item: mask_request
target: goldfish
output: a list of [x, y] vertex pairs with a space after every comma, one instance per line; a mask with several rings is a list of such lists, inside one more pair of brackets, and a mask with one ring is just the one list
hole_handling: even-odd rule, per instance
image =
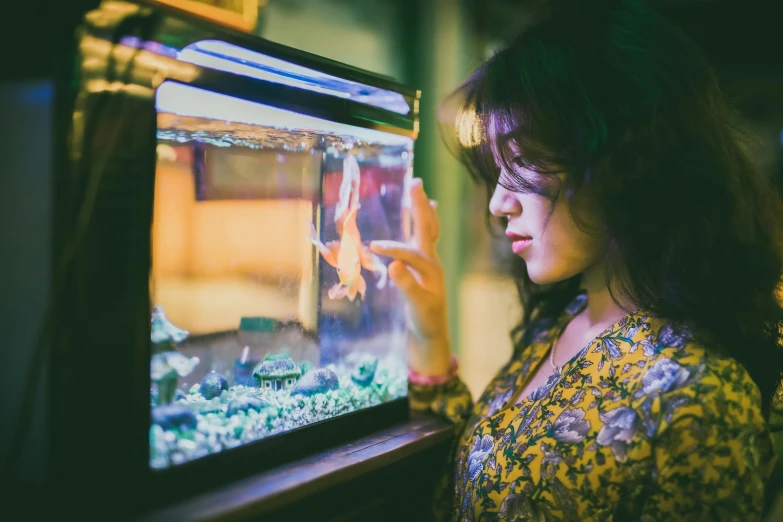
[[310, 240], [328, 264], [336, 268], [339, 280], [328, 292], [329, 299], [339, 299], [347, 296], [352, 303], [358, 294], [363, 300], [367, 286], [360, 269], [364, 268], [380, 275], [376, 288], [384, 288], [387, 280], [387, 269], [378, 256], [369, 250], [368, 246], [363, 244], [357, 223], [357, 214], [360, 208], [359, 196], [360, 172], [358, 162], [353, 154], [348, 154], [343, 162], [343, 176], [335, 209], [335, 223], [339, 239], [325, 244], [318, 239], [314, 224], [310, 224]]

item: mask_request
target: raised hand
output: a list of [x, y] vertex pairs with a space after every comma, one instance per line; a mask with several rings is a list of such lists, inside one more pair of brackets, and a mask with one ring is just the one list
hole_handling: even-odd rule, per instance
[[373, 241], [369, 247], [377, 254], [395, 258], [389, 266], [389, 276], [406, 298], [408, 302], [408, 316], [410, 329], [408, 363], [413, 370], [423, 375], [441, 375], [448, 372], [450, 352], [443, 267], [439, 260], [436, 249], [439, 231], [439, 223], [436, 212], [437, 203], [428, 199], [420, 179], [414, 179], [411, 186], [412, 211], [414, 224], [411, 243], [381, 240]]

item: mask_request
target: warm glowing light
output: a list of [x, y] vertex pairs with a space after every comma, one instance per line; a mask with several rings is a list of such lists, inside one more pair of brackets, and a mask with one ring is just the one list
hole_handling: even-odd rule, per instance
[[347, 136], [371, 143], [386, 145], [413, 147], [412, 139], [404, 136], [342, 124], [265, 105], [168, 81], [161, 84], [156, 93], [156, 105], [158, 112], [163, 112], [189, 116], [286, 129], [313, 130]]
[[157, 157], [158, 161], [176, 161], [177, 158], [175, 149], [169, 145], [159, 143], [156, 148]]
[[484, 140], [484, 135], [482, 128], [481, 121], [473, 106], [469, 106], [461, 110], [458, 114], [456, 120], [456, 126], [459, 143], [464, 147], [468, 148], [480, 145]]

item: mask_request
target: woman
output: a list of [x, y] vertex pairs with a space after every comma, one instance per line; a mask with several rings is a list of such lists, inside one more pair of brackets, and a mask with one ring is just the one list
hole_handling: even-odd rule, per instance
[[783, 246], [779, 226], [783, 219], [777, 194], [756, 172], [737, 140], [730, 113], [712, 73], [691, 40], [636, 0], [560, 2], [482, 66], [458, 92], [460, 155], [491, 192], [489, 211], [503, 221], [518, 263], [516, 276], [524, 312], [522, 324], [512, 333], [516, 350], [474, 406], [450, 359], [442, 273], [436, 253], [437, 217], [419, 182], [413, 185], [416, 245], [377, 241], [374, 252], [394, 258], [389, 275], [409, 300], [413, 336], [409, 349], [413, 404], [453, 419], [460, 435], [453, 478], [452, 520], [645, 520], [759, 520], [764, 502], [764, 485], [776, 458], [764, 417], [781, 368], [780, 332], [783, 316], [776, 292], [783, 273]]

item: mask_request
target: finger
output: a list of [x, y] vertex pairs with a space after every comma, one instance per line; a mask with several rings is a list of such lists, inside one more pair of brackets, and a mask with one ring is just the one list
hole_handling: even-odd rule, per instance
[[424, 191], [422, 181], [417, 179], [413, 183], [411, 197], [414, 222], [414, 236], [419, 246], [424, 253], [430, 257], [434, 257], [436, 237], [432, 235], [435, 228], [431, 223], [435, 217], [426, 194]]
[[431, 223], [432, 227], [431, 233], [433, 238], [436, 243], [439, 238], [439, 220], [437, 214], [437, 210], [438, 202], [435, 200], [429, 200], [429, 204], [432, 211], [432, 215], [433, 215]]
[[382, 240], [378, 240], [370, 242], [370, 249], [377, 254], [391, 257], [408, 265], [421, 274], [426, 277], [430, 277], [436, 275], [436, 269], [432, 259], [413, 246], [401, 242]]
[[414, 304], [423, 304], [430, 296], [419, 284], [410, 269], [402, 261], [394, 261], [389, 266], [389, 276], [395, 284], [400, 290], [408, 301]]
[[[426, 192], [423, 187], [423, 181], [419, 178], [414, 178], [411, 183], [411, 189], [410, 194], [411, 202], [419, 205], [418, 209], [422, 214], [420, 221], [429, 221], [436, 226], [430, 228], [430, 234], [433, 240], [437, 242], [439, 231], [439, 225], [436, 211], [438, 204], [437, 200], [432, 200], [427, 198]], [[428, 207], [423, 202], [428, 201]]]

